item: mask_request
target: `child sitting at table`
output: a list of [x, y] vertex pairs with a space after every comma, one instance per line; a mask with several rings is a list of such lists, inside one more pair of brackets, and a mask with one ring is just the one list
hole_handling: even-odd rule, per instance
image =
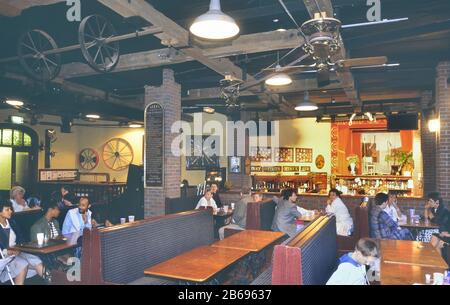
[[337, 269], [330, 278], [326, 284], [329, 285], [366, 285], [370, 283], [367, 277], [366, 265], [372, 265], [379, 258], [379, 252], [377, 243], [373, 240], [369, 238], [361, 238], [357, 243], [354, 252], [348, 253], [344, 255], [339, 259], [340, 263]]

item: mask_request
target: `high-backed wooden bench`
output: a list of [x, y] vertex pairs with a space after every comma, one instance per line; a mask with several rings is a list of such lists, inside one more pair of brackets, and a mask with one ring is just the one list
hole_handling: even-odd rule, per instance
[[269, 284], [284, 285], [324, 285], [335, 269], [337, 263], [336, 224], [334, 216], [320, 216], [306, 228], [295, 236], [287, 240], [282, 244], [275, 247], [271, 266], [252, 282], [252, 285], [265, 285]]

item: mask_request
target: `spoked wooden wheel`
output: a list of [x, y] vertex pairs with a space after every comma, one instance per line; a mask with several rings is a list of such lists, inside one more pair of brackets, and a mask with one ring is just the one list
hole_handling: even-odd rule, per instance
[[132, 162], [134, 157], [132, 148], [130, 144], [126, 140], [118, 138], [114, 138], [105, 143], [103, 150], [103, 160], [108, 168], [117, 171], [123, 170], [127, 168]]
[[120, 55], [119, 48], [119, 42], [115, 41], [109, 41], [117, 34], [112, 24], [105, 18], [99, 15], [92, 15], [83, 19], [79, 27], [79, 42], [83, 56], [91, 67], [97, 71], [103, 73], [108, 72], [115, 68], [119, 60]]
[[79, 162], [81, 167], [86, 170], [91, 170], [97, 167], [97, 166], [99, 162], [99, 156], [97, 152], [93, 149], [89, 148], [86, 148], [81, 151], [79, 155]]
[[54, 79], [59, 74], [61, 67], [61, 55], [51, 51], [58, 48], [57, 44], [50, 35], [43, 31], [35, 29], [25, 33], [20, 37], [18, 45], [18, 54], [20, 63], [27, 73], [33, 78], [42, 81], [48, 81]]

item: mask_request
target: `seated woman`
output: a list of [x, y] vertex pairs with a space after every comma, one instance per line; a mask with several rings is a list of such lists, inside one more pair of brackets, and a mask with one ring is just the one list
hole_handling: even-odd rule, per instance
[[388, 195], [384, 193], [379, 193], [374, 197], [375, 204], [372, 204], [370, 211], [369, 221], [370, 223], [370, 234], [372, 238], [384, 239], [403, 240], [412, 240], [411, 232], [407, 229], [403, 229], [383, 210], [386, 208], [388, 200]]
[[[11, 277], [14, 278], [15, 285], [23, 285], [26, 278], [34, 277], [37, 274], [42, 277], [46, 277], [49, 275], [44, 273], [44, 268], [41, 260], [36, 256], [29, 254], [9, 249], [17, 244], [23, 242], [23, 237], [20, 230], [14, 220], [10, 220], [13, 213], [12, 207], [10, 202], [0, 201], [0, 251], [2, 251], [4, 257], [15, 256], [15, 257], [8, 265], [11, 273]], [[5, 282], [9, 280], [7, 272], [0, 273], [0, 282]]]
[[201, 207], [207, 208], [208, 207], [212, 207], [213, 209], [217, 209], [217, 206], [215, 200], [212, 198], [213, 196], [212, 192], [210, 188], [206, 188], [204, 195], [199, 201], [195, 209], [199, 209]]
[[334, 214], [336, 218], [336, 224], [337, 234], [343, 236], [348, 236], [352, 234], [353, 228], [353, 221], [347, 208], [343, 202], [340, 197], [341, 192], [334, 188], [329, 191], [329, 197], [327, 201], [326, 212]]
[[438, 249], [446, 260], [448, 259], [446, 256], [447, 252], [447, 248], [450, 243], [450, 211], [445, 208], [442, 200], [438, 192], [432, 192], [427, 195], [428, 200], [425, 206], [425, 218], [438, 225], [439, 225], [439, 233], [433, 233], [431, 239], [431, 244], [437, 249]]
[[19, 186], [15, 186], [11, 189], [10, 194], [10, 201], [11, 201], [14, 212], [20, 212], [26, 210], [30, 208], [27, 202], [24, 198], [25, 194], [25, 190], [23, 187]]

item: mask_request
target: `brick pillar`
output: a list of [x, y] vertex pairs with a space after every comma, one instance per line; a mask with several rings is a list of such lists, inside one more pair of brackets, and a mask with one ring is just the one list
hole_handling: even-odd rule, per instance
[[436, 190], [436, 133], [429, 132], [428, 125], [428, 121], [432, 112], [432, 108], [434, 108], [434, 104], [432, 98], [432, 91], [425, 91], [422, 95], [421, 102], [421, 106], [422, 110], [421, 119], [420, 129], [421, 133], [421, 145], [423, 165], [423, 174], [422, 178], [424, 195], [428, 193]]
[[447, 83], [450, 73], [450, 62], [440, 62], [437, 67], [436, 88], [436, 109], [440, 122], [440, 130], [437, 134], [436, 157], [437, 188], [446, 203], [450, 201], [450, 93], [449, 84]]
[[173, 155], [171, 151], [171, 144], [177, 133], [171, 134], [171, 127], [174, 122], [181, 120], [181, 86], [175, 82], [173, 70], [168, 69], [164, 69], [162, 85], [159, 87], [145, 86], [145, 105], [155, 102], [160, 103], [164, 110], [164, 187], [159, 187], [145, 188], [144, 196], [145, 208], [145, 217], [161, 215], [165, 215], [165, 198], [175, 198], [180, 197], [181, 165], [181, 158]]
[[[249, 141], [248, 132], [245, 137], [245, 145], [246, 149], [245, 152], [245, 157], [242, 158], [242, 170], [240, 174], [232, 173], [228, 171], [227, 175], [229, 180], [232, 184], [232, 190], [239, 190], [243, 187], [251, 187], [252, 185], [250, 174], [245, 172], [245, 160], [249, 154], [249, 150], [248, 145]], [[244, 123], [251, 119], [249, 113], [242, 111], [240, 114], [240, 118]], [[235, 151], [239, 145], [243, 145], [240, 143], [238, 143], [236, 133], [235, 131], [234, 142]], [[232, 120], [234, 119], [228, 116], [228, 120]]]

